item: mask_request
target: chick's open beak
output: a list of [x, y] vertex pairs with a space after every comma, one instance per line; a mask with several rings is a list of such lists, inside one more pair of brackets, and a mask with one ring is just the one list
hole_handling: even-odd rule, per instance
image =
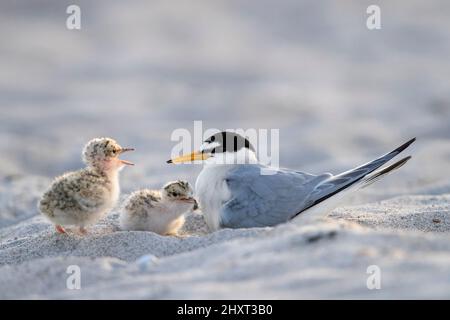
[[[120, 154], [125, 153], [123, 152], [133, 151], [136, 149], [132, 148], [123, 148], [120, 150]], [[131, 162], [126, 160], [119, 159], [121, 163], [125, 164], [126, 165], [133, 165], [135, 164]]]
[[182, 155], [182, 156], [171, 159], [166, 162], [168, 163], [179, 163], [192, 162], [196, 160], [204, 160], [209, 158], [211, 156], [208, 154], [203, 152], [195, 151], [197, 152], [193, 152], [190, 154]]

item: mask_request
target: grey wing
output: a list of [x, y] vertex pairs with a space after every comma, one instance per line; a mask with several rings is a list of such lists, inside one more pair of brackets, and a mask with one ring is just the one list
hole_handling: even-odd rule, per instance
[[346, 189], [359, 183], [363, 184], [369, 184], [389, 172], [398, 168], [411, 158], [409, 157], [403, 159], [379, 172], [374, 172], [404, 150], [416, 140], [415, 137], [394, 150], [380, 157], [365, 164], [335, 176], [332, 176], [316, 186], [308, 196], [308, 200], [305, 202], [304, 206], [295, 216], [308, 209], [322, 202]]
[[329, 174], [325, 174], [318, 176], [300, 172], [280, 169], [273, 172], [275, 174], [267, 175], [261, 174], [261, 169], [268, 168], [260, 165], [241, 165], [232, 170], [227, 174], [226, 181], [232, 197], [222, 207], [220, 217], [220, 222], [222, 227], [236, 228], [272, 226], [289, 220], [300, 210], [304, 207], [304, 203], [308, 196], [317, 185], [332, 176]]

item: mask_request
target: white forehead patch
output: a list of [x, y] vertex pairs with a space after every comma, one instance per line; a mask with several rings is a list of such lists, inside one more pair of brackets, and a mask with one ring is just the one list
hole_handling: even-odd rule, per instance
[[200, 151], [208, 150], [213, 149], [222, 145], [218, 142], [207, 142], [203, 143], [200, 147]]

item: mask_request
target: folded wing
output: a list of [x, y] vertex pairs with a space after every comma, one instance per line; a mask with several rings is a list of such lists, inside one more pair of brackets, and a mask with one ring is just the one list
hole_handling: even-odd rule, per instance
[[300, 172], [280, 169], [272, 172], [274, 174], [261, 174], [262, 172], [267, 173], [267, 167], [259, 165], [241, 165], [231, 170], [230, 170], [226, 178], [227, 184], [231, 194], [230, 200], [223, 204], [221, 214], [221, 227], [238, 228], [272, 226], [289, 220], [300, 210], [304, 207], [304, 203], [307, 197], [318, 184], [331, 177], [331, 174], [316, 175]]

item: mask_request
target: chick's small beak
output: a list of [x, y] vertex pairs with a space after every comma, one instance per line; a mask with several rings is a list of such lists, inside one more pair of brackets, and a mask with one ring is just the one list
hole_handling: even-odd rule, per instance
[[188, 197], [190, 198], [181, 198], [180, 201], [189, 203], [193, 204], [193, 210], [197, 210], [199, 208], [198, 203], [196, 199], [192, 197]]
[[195, 210], [199, 209], [199, 205], [196, 199], [194, 197], [194, 203], [193, 210]]
[[167, 161], [167, 163], [179, 163], [192, 162], [196, 160], [205, 160], [211, 157], [210, 156], [209, 154], [204, 152], [197, 151], [189, 154], [183, 155], [179, 157], [174, 158]]
[[[136, 149], [132, 148], [123, 148], [120, 150], [120, 154], [125, 153], [123, 152], [133, 151]], [[126, 165], [133, 165], [135, 164], [131, 162], [126, 160], [119, 159], [121, 163], [125, 164]]]

